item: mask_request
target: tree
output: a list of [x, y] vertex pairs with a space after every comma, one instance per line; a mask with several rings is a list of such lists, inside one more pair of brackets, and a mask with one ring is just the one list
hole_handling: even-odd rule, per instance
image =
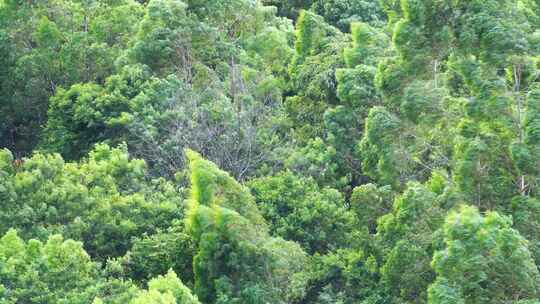
[[392, 203], [394, 200], [394, 194], [390, 186], [377, 187], [375, 184], [365, 184], [354, 188], [350, 200], [350, 207], [357, 217], [360, 225], [367, 228], [372, 233], [376, 232], [378, 219], [391, 211]]
[[192, 295], [190, 290], [186, 287], [172, 270], [169, 270], [166, 275], [157, 277], [151, 280], [148, 284], [148, 290], [142, 291], [133, 299], [128, 303], [133, 304], [146, 304], [150, 303], [155, 304], [200, 304], [196, 296]]
[[240, 185], [226, 173], [220, 170], [213, 164], [203, 159], [196, 152], [188, 151], [191, 176], [191, 200], [187, 220], [188, 231], [196, 243], [197, 251], [193, 261], [195, 280], [195, 292], [204, 303], [246, 303], [289, 302], [302, 297], [304, 281], [298, 276], [305, 266], [306, 258], [305, 254], [297, 244], [277, 238], [273, 238], [268, 235], [265, 221], [260, 214], [254, 200], [247, 189]]
[[57, 154], [36, 154], [31, 158], [15, 163], [10, 152], [5, 150], [0, 152], [0, 173], [4, 178], [1, 183], [6, 185], [0, 189], [0, 197], [4, 198], [0, 216], [2, 220], [0, 231], [4, 232], [12, 228], [19, 229], [21, 235], [27, 238], [47, 239], [49, 235], [60, 233], [70, 238], [84, 242], [85, 249], [95, 258], [103, 261], [110, 257], [121, 256], [131, 247], [132, 238], [145, 232], [151, 234], [160, 228], [165, 229], [176, 218], [183, 217], [184, 205], [181, 197], [173, 185], [163, 179], [147, 180], [145, 164], [142, 160], [130, 159], [125, 148], [111, 148], [105, 145], [98, 145], [87, 158], [79, 163], [67, 163]]
[[[241, 179], [251, 175], [264, 164], [275, 160], [270, 157], [273, 147], [282, 140], [278, 135], [282, 128], [279, 122], [282, 118], [282, 93], [285, 88], [286, 65], [292, 50], [289, 40], [292, 33], [292, 25], [274, 17], [273, 12], [247, 1], [200, 3], [171, 0], [148, 2], [137, 33], [132, 39], [129, 47], [118, 61], [118, 69], [100, 83], [77, 84], [57, 90], [52, 98], [41, 148], [47, 151], [58, 152], [68, 159], [78, 159], [86, 154], [95, 143], [104, 142], [114, 145], [125, 141], [132, 154], [147, 161], [154, 175], [171, 177], [185, 168], [183, 149], [194, 148]], [[230, 24], [229, 17], [240, 18]], [[207, 15], [214, 8], [216, 15]], [[277, 52], [276, 43], [280, 44]]]
[[400, 141], [395, 140], [394, 135], [400, 133], [400, 120], [382, 107], [372, 107], [366, 120], [364, 136], [359, 145], [363, 160], [362, 165], [363, 172], [375, 179], [379, 179], [383, 184], [395, 184], [400, 182], [407, 173], [408, 164], [406, 159], [400, 159], [400, 155], [399, 151], [404, 144]]
[[301, 16], [303, 10], [309, 10], [323, 17], [326, 22], [338, 28], [344, 32], [350, 31], [350, 23], [357, 21], [361, 21], [371, 23], [375, 25], [382, 25], [385, 18], [382, 9], [377, 1], [351, 0], [287, 0], [263, 0], [263, 3], [277, 7], [279, 15], [284, 16], [296, 20]]
[[345, 37], [338, 30], [324, 22], [323, 18], [311, 12], [302, 11], [296, 25], [296, 35], [295, 48], [296, 52], [289, 67], [289, 72], [295, 96], [288, 97], [285, 101], [286, 110], [294, 125], [297, 140], [305, 142], [307, 138], [321, 137], [323, 130], [322, 124], [324, 112], [330, 105], [339, 103], [335, 92], [336, 85], [335, 70], [343, 65], [342, 53], [344, 45], [343, 41]]
[[[435, 250], [433, 242], [438, 230], [442, 225], [444, 214], [436, 195], [424, 186], [417, 183], [409, 183], [404, 193], [395, 199], [391, 213], [385, 215], [378, 220], [377, 237], [383, 256], [382, 265], [380, 269], [382, 282], [387, 286], [389, 292], [395, 297], [398, 302], [404, 301], [424, 303], [427, 297], [426, 292], [427, 288], [434, 278], [434, 274], [430, 266], [431, 254]], [[414, 261], [411, 266], [410, 261]]]
[[378, 26], [383, 24], [385, 17], [380, 6], [380, 3], [376, 1], [354, 0], [333, 0], [329, 1], [319, 0], [315, 0], [312, 6], [312, 10], [324, 17], [327, 22], [337, 27], [344, 32], [349, 32], [351, 23], [359, 21]]
[[60, 87], [67, 87], [80, 82], [101, 82], [114, 71], [114, 61], [127, 46], [128, 39], [135, 31], [142, 6], [130, 0], [120, 1], [87, 1], [71, 2], [67, 1], [37, 2], [11, 1], [0, 7], [0, 24], [2, 24], [1, 49], [7, 53], [0, 78], [2, 119], [0, 146], [9, 148], [18, 156], [27, 156], [40, 140], [40, 130], [47, 120], [47, 114], [49, 98], [54, 95]]
[[91, 260], [89, 256], [82, 247], [82, 243], [71, 240], [65, 240], [59, 235], [51, 235], [45, 243], [33, 239], [25, 242], [20, 238], [15, 230], [9, 230], [0, 240], [0, 265], [2, 265], [0, 272], [0, 301], [8, 303], [90, 303], [95, 297], [104, 295], [108, 287], [121, 283], [114, 295], [108, 297], [108, 303], [121, 303], [123, 297], [134, 293], [133, 286], [126, 282], [119, 282], [107, 281], [101, 274], [99, 265]]
[[538, 279], [539, 274], [529, 251], [527, 241], [515, 230], [511, 228], [511, 220], [494, 212], [488, 212], [485, 217], [480, 215], [476, 207], [462, 206], [459, 210], [451, 213], [445, 220], [443, 237], [444, 249], [437, 251], [434, 255], [432, 264], [437, 274], [437, 279], [429, 289], [429, 303], [477, 303], [481, 302], [504, 303], [538, 297]]
[[171, 270], [179, 274], [180, 279], [187, 284], [193, 284], [193, 274], [192, 263], [195, 252], [193, 241], [186, 231], [183, 221], [179, 220], [172, 223], [168, 229], [151, 234], [144, 233], [143, 235], [137, 237], [132, 241], [132, 245], [126, 255], [120, 258], [119, 261], [123, 269], [123, 274], [137, 282], [145, 283], [152, 278], [166, 273]]
[[350, 242], [355, 221], [354, 215], [346, 209], [344, 199], [336, 190], [327, 188], [319, 188], [312, 179], [296, 176], [288, 170], [274, 176], [264, 177], [251, 180], [248, 184], [260, 210], [262, 215], [270, 225], [270, 234], [299, 243], [309, 254], [318, 253], [323, 254], [344, 246]]

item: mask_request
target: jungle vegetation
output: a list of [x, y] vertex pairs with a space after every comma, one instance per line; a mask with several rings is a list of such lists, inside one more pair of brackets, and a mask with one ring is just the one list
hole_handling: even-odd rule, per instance
[[540, 0], [0, 0], [0, 304], [491, 304], [540, 304]]

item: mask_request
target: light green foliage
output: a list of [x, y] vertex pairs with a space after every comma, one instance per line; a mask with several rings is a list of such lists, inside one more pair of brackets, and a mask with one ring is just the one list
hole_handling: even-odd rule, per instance
[[160, 293], [159, 291], [155, 290], [151, 290], [142, 293], [138, 296], [129, 302], [131, 304], [175, 304], [177, 303], [175, 299], [171, 293], [170, 292], [164, 293]]
[[183, 205], [178, 193], [171, 184], [163, 180], [147, 181], [145, 177], [146, 167], [142, 160], [130, 160], [126, 152], [121, 148], [113, 149], [105, 145], [98, 145], [90, 154], [87, 160], [80, 163], [67, 163], [57, 154], [36, 154], [13, 169], [8, 152], [2, 152], [3, 160], [1, 174], [6, 178], [0, 195], [6, 196], [0, 215], [2, 222], [1, 229], [4, 233], [11, 227], [19, 229], [22, 236], [43, 239], [53, 233], [61, 233], [68, 237], [83, 241], [86, 249], [94, 257], [104, 260], [108, 257], [122, 255], [130, 246], [131, 238], [144, 232], [151, 233], [161, 227], [166, 227], [175, 218], [181, 217], [183, 213]]
[[[104, 87], [92, 83], [72, 86], [68, 90], [60, 89], [51, 100], [51, 105], [49, 109], [49, 118], [45, 133], [44, 147], [48, 150], [59, 152], [69, 159], [79, 158], [92, 148], [96, 142], [114, 138], [114, 144], [127, 135], [124, 126], [133, 119], [133, 108], [139, 108], [142, 102], [147, 102], [146, 108], [152, 109], [157, 103], [163, 102], [164, 97], [169, 93], [171, 85], [165, 80], [161, 80], [151, 77], [149, 70], [142, 65], [124, 67], [120, 74], [107, 78]], [[64, 115], [69, 114], [69, 119]], [[55, 140], [59, 137], [63, 140]], [[157, 91], [161, 92], [159, 96]]]
[[113, 286], [120, 283], [120, 287], [115, 290], [115, 295], [109, 298], [107, 303], [121, 303], [116, 301], [121, 299], [123, 294], [128, 295], [133, 293], [133, 288], [129, 284], [118, 282], [107, 282], [101, 277], [98, 264], [92, 262], [82, 247], [82, 243], [71, 240], [65, 240], [59, 235], [50, 236], [45, 244], [33, 239], [25, 242], [20, 238], [15, 230], [9, 230], [0, 240], [0, 283], [3, 287], [0, 297], [1, 303], [89, 303], [107, 289], [107, 285]]
[[[264, 227], [266, 224], [258, 209], [256, 204], [248, 189], [237, 182], [227, 173], [221, 170], [213, 163], [204, 159], [196, 152], [189, 150], [186, 153], [189, 160], [189, 167], [191, 174], [191, 203], [197, 205], [198, 204], [209, 207], [221, 207], [229, 209], [236, 212], [247, 219], [253, 224], [259, 226]], [[198, 206], [192, 206], [193, 209]]]
[[371, 65], [375, 65], [378, 59], [384, 56], [385, 53], [388, 53], [389, 39], [385, 33], [380, 30], [369, 25], [369, 23], [357, 22], [353, 22], [351, 26], [352, 46], [344, 50], [344, 55], [346, 63], [349, 68], [353, 68], [360, 64]]
[[[502, 201], [509, 201], [513, 196], [526, 191], [525, 187], [529, 183], [533, 184], [534, 179], [518, 171], [514, 170], [515, 166], [523, 168], [523, 155], [526, 150], [523, 140], [524, 127], [522, 113], [525, 109], [522, 101], [525, 93], [521, 88], [515, 87], [516, 91], [510, 94], [502, 79], [498, 76], [493, 68], [471, 60], [456, 60], [455, 65], [472, 95], [463, 104], [465, 114], [459, 125], [460, 136], [454, 148], [457, 160], [455, 179], [461, 190], [468, 200], [481, 208], [492, 207]], [[511, 168], [499, 164], [509, 161]], [[517, 73], [516, 77], [524, 76]]]
[[259, 33], [248, 39], [246, 49], [250, 61], [261, 61], [256, 65], [264, 64], [266, 69], [270, 70], [273, 74], [285, 77], [287, 76], [287, 67], [294, 53], [294, 50], [291, 46], [290, 42], [293, 37], [293, 32], [294, 28], [289, 23], [279, 24], [275, 26], [265, 28]]
[[168, 271], [166, 275], [157, 277], [151, 280], [148, 284], [148, 290], [142, 291], [139, 295], [129, 302], [131, 304], [199, 304], [197, 297], [191, 294], [191, 292], [181, 281], [173, 271]]
[[303, 279], [297, 275], [305, 267], [306, 255], [297, 244], [270, 237], [266, 230], [266, 224], [248, 190], [239, 184], [226, 173], [220, 170], [212, 163], [203, 159], [196, 152], [188, 151], [191, 176], [191, 199], [187, 222], [188, 231], [196, 242], [198, 252], [193, 259], [193, 267], [195, 278], [195, 292], [204, 303], [264, 303], [271, 301], [286, 303], [301, 296], [303, 292]]
[[478, 209], [473, 207], [463, 206], [459, 211], [451, 213], [445, 221], [443, 238], [445, 248], [435, 253], [432, 264], [437, 274], [437, 280], [429, 289], [429, 303], [477, 303], [481, 302], [502, 303], [536, 297], [538, 293], [538, 271], [528, 249], [527, 241], [515, 230], [511, 228], [511, 220], [494, 212], [487, 213], [485, 217], [479, 214]]
[[[528, 23], [523, 18], [523, 7], [514, 7], [512, 1], [501, 1], [496, 3], [464, 2], [387, 1], [384, 5], [391, 13], [393, 32], [392, 44], [398, 55], [380, 61], [375, 79], [376, 87], [381, 93], [388, 111], [399, 116], [402, 136], [395, 141], [402, 143], [388, 150], [400, 155], [401, 178], [424, 180], [432, 170], [452, 166], [456, 173], [455, 179], [461, 191], [467, 194], [467, 199], [481, 206], [493, 206], [497, 201], [508, 200], [519, 192], [523, 193], [528, 184], [533, 184], [535, 179], [531, 176], [519, 175], [507, 166], [498, 166], [512, 157], [522, 166], [528, 150], [523, 146], [523, 138], [525, 103], [531, 71], [527, 66], [529, 46], [526, 37], [530, 30]], [[365, 144], [360, 151], [368, 154], [369, 148]], [[452, 127], [453, 137], [444, 138]], [[506, 80], [499, 71], [506, 68]], [[488, 28], [492, 29], [487, 36], [482, 34]], [[449, 156], [453, 153], [455, 161], [451, 162]], [[450, 95], [464, 97], [456, 100]], [[485, 151], [491, 151], [489, 158], [485, 155]], [[511, 138], [517, 138], [516, 143], [511, 142]], [[390, 179], [398, 178], [395, 173]], [[453, 128], [457, 123], [460, 128]], [[515, 20], [523, 20], [522, 24]]]
[[318, 51], [318, 49], [321, 45], [322, 40], [326, 36], [327, 32], [324, 21], [321, 17], [308, 11], [302, 11], [297, 21], [295, 49], [300, 59], [303, 58]]
[[319, 185], [341, 189], [346, 187], [349, 183], [352, 177], [351, 175], [344, 172], [340, 166], [340, 161], [338, 153], [334, 147], [327, 144], [322, 139], [318, 137], [308, 142], [305, 146], [298, 150], [293, 152], [285, 162], [286, 167], [292, 171], [314, 178]]
[[[190, 42], [190, 35], [186, 30], [190, 21], [187, 17], [186, 9], [187, 5], [183, 2], [179, 0], [157, 0], [151, 1], [147, 4], [146, 13], [140, 25], [133, 47], [129, 50], [129, 54], [137, 62], [145, 64], [152, 68], [152, 70], [161, 72], [170, 71], [176, 64], [180, 65], [185, 63], [181, 61], [181, 56], [189, 56], [189, 54], [182, 54], [182, 52], [189, 52]], [[172, 66], [170, 62], [176, 62]]]
[[334, 303], [365, 303], [374, 304], [393, 303], [385, 289], [379, 282], [378, 263], [374, 255], [370, 253], [369, 245], [364, 248], [353, 248], [340, 250], [323, 256], [314, 256], [310, 265], [310, 277], [311, 289], [306, 298], [307, 303], [327, 304]]
[[[382, 282], [387, 286], [390, 293], [402, 301], [420, 301], [425, 302], [427, 286], [433, 281], [434, 275], [430, 266], [433, 238], [442, 223], [444, 214], [434, 193], [430, 191], [420, 184], [410, 183], [404, 193], [395, 199], [392, 212], [380, 218], [378, 222], [377, 237], [383, 252], [383, 264], [380, 270]], [[414, 261], [411, 266], [410, 261]]]
[[250, 181], [249, 185], [263, 216], [270, 223], [270, 233], [288, 240], [292, 240], [302, 245], [305, 250], [309, 253], [317, 252], [323, 254], [330, 250], [340, 248], [349, 242], [355, 221], [354, 215], [349, 211], [345, 209], [345, 203], [343, 198], [336, 190], [327, 188], [319, 188], [312, 179], [296, 176], [289, 171], [285, 171], [274, 176], [258, 178]]
[[364, 184], [353, 189], [350, 200], [350, 204], [351, 210], [355, 212], [360, 225], [367, 227], [369, 231], [373, 233], [376, 232], [377, 219], [386, 214], [391, 210], [394, 194], [389, 186], [378, 187], [373, 184]]

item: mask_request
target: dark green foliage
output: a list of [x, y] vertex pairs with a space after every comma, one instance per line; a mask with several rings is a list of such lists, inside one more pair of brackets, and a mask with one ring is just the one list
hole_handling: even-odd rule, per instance
[[373, 107], [370, 111], [366, 120], [364, 137], [360, 143], [361, 156], [363, 160], [362, 167], [364, 171], [373, 178], [379, 178], [385, 184], [400, 182], [399, 178], [402, 173], [402, 166], [407, 164], [399, 161], [395, 146], [400, 144], [394, 141], [401, 131], [400, 128], [399, 119], [390, 113], [384, 107]]
[[178, 222], [174, 222], [171, 227], [166, 230], [157, 232], [151, 235], [143, 235], [133, 240], [131, 248], [127, 253], [120, 261], [125, 270], [124, 271], [126, 276], [140, 282], [145, 282], [152, 278], [165, 273], [170, 269], [174, 270], [181, 278], [183, 282], [192, 284], [193, 280], [192, 262], [195, 251], [193, 241], [185, 230], [183, 222], [179, 220]]
[[59, 88], [82, 82], [102, 82], [114, 69], [114, 61], [126, 47], [128, 38], [134, 33], [142, 8], [132, 0], [123, 1], [108, 1], [66, 2], [62, 1], [44, 2], [32, 2], [16, 1], [0, 5], [0, 24], [4, 25], [0, 35], [0, 48], [6, 51], [0, 75], [0, 90], [1, 105], [0, 146], [12, 149], [18, 154], [29, 154], [39, 140], [40, 129], [47, 120], [48, 100]]
[[311, 12], [303, 11], [296, 25], [296, 37], [295, 48], [296, 52], [289, 68], [292, 86], [296, 93], [285, 101], [286, 110], [294, 125], [296, 138], [305, 142], [307, 138], [323, 135], [323, 115], [327, 108], [338, 103], [336, 92], [337, 81], [335, 75], [336, 70], [344, 65], [342, 55], [345, 36], [336, 29], [324, 22], [323, 18]]
[[[148, 2], [143, 17], [129, 47], [116, 62], [119, 69], [104, 79], [104, 84], [86, 83], [58, 89], [52, 98], [41, 147], [48, 151], [58, 152], [68, 159], [79, 159], [97, 142], [113, 144], [125, 141], [133, 154], [147, 161], [153, 175], [170, 177], [185, 168], [183, 150], [188, 147], [196, 149], [240, 178], [251, 175], [264, 163], [271, 160], [270, 155], [274, 144], [283, 140], [275, 135], [280, 129], [279, 122], [282, 118], [281, 102], [287, 62], [292, 52], [292, 29], [290, 24], [275, 17], [272, 10], [245, 2], [207, 4], [187, 3], [177, 0], [157, 1]], [[236, 21], [227, 18], [228, 13], [235, 15]], [[205, 15], [210, 8], [218, 14]]]
[[324, 17], [327, 22], [337, 27], [341, 30], [345, 32], [349, 31], [351, 23], [358, 21], [366, 22], [376, 25], [382, 25], [385, 17], [383, 16], [379, 1], [353, 0], [315, 0], [312, 6], [312, 10]]
[[312, 179], [295, 176], [290, 172], [286, 171], [274, 176], [261, 178], [250, 181], [249, 185], [263, 216], [270, 223], [270, 232], [287, 240], [291, 240], [301, 244], [308, 253], [319, 253], [323, 254], [330, 250], [336, 249], [344, 246], [350, 241], [352, 229], [355, 224], [355, 217], [350, 211], [346, 210], [343, 198], [336, 190], [327, 188], [320, 189]]

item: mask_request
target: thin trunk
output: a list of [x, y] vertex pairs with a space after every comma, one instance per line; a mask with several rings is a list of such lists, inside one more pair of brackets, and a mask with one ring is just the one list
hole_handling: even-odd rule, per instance
[[[518, 133], [518, 141], [521, 146], [524, 142], [524, 129], [523, 120], [524, 102], [521, 93], [521, 65], [515, 65], [513, 70], [514, 82], [514, 95], [516, 99], [516, 103], [517, 107], [516, 111], [517, 113], [517, 120], [516, 118]], [[526, 195], [526, 188], [527, 188], [525, 175], [521, 174], [519, 178], [518, 186], [520, 194], [524, 196]]]

